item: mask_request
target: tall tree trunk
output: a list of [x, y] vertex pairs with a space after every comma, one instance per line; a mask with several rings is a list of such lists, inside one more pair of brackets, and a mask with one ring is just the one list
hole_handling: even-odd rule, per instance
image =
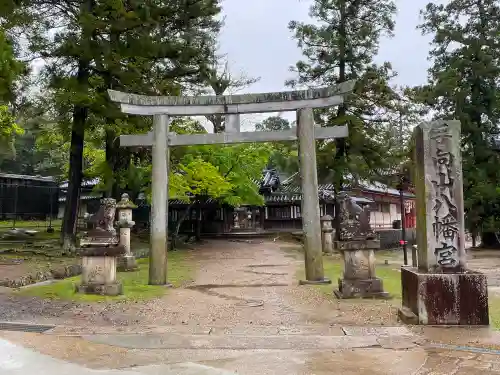
[[[107, 180], [106, 183], [107, 185], [105, 193], [105, 197], [109, 198], [113, 198], [113, 186], [115, 185], [114, 180], [115, 180], [114, 175], [114, 170], [113, 166], [114, 164], [113, 143], [115, 136], [113, 131], [107, 129], [105, 132], [105, 153], [106, 165], [110, 168], [112, 175], [113, 173], [112, 179], [113, 177], [113, 182], [111, 185]], [[109, 177], [111, 176], [106, 176]]]
[[191, 209], [193, 206], [194, 202], [191, 202], [186, 208], [186, 209], [183, 214], [179, 219], [176, 225], [174, 232], [172, 235], [171, 246], [172, 250], [176, 249], [178, 237], [179, 237], [179, 233], [181, 226], [184, 221], [188, 216], [190, 213]]
[[[88, 114], [88, 108], [80, 105], [75, 105], [73, 111], [73, 117], [69, 164], [69, 174], [67, 194], [61, 233], [61, 240], [64, 252], [74, 252], [76, 245], [76, 226], [83, 173], [83, 154], [85, 126]], [[78, 64], [77, 81], [80, 86], [84, 86], [88, 83], [89, 71], [88, 73], [89, 66], [88, 61], [80, 60]]]
[[[106, 190], [106, 196], [113, 198], [118, 199], [121, 193], [119, 185], [119, 173], [126, 169], [130, 160], [130, 153], [124, 148], [120, 148], [120, 146], [117, 132], [113, 128], [106, 130], [106, 161], [111, 170], [112, 176], [112, 182]], [[119, 90], [123, 89], [117, 78], [112, 76], [110, 72], [105, 77], [105, 85], [106, 91], [109, 89]], [[110, 34], [110, 38], [113, 44], [118, 47], [120, 42], [120, 33], [113, 29]], [[116, 120], [114, 117], [106, 117], [106, 124], [112, 127]], [[130, 4], [126, 3], [126, 7], [130, 8]]]
[[[346, 81], [346, 40], [347, 36], [346, 29], [346, 2], [342, 0], [340, 4], [340, 15], [339, 32], [340, 36], [339, 55], [339, 83]], [[336, 147], [336, 151], [334, 159], [334, 165], [340, 166], [340, 172], [338, 169], [335, 175], [334, 187], [335, 189], [335, 197], [343, 190], [344, 180], [344, 169], [346, 153], [346, 138], [336, 138], [335, 141]], [[334, 218], [335, 238], [338, 242], [340, 240], [341, 230], [340, 202], [335, 198], [334, 205]], [[346, 106], [342, 104], [338, 107], [337, 117], [340, 118], [346, 116]]]
[[[119, 173], [126, 170], [130, 161], [131, 156], [127, 149], [123, 148], [120, 148], [118, 136], [113, 130], [106, 130], [105, 142], [106, 162], [111, 170], [112, 176], [112, 183], [108, 185], [105, 194], [107, 197], [119, 199], [121, 194], [121, 189], [119, 185]], [[114, 119], [108, 118], [107, 121], [114, 121]]]
[[195, 234], [195, 238], [197, 242], [201, 241], [201, 227], [202, 211], [202, 207], [201, 202], [198, 202], [196, 209], [196, 219]]

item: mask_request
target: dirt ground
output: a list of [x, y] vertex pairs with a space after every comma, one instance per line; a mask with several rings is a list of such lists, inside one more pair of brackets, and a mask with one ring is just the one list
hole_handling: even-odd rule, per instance
[[[59, 325], [96, 327], [177, 325], [200, 326], [209, 325], [234, 326], [249, 324], [266, 326], [312, 324], [345, 325], [393, 325], [397, 323], [398, 302], [366, 300], [342, 301], [326, 296], [315, 288], [298, 286], [297, 273], [303, 266], [303, 259], [296, 251], [296, 245], [290, 243], [257, 240], [236, 242], [236, 241], [207, 241], [188, 254], [189, 261], [196, 272], [192, 282], [184, 287], [170, 290], [164, 297], [143, 302], [75, 303], [67, 301], [49, 300], [27, 297], [13, 296], [0, 292], [0, 320], [28, 320]], [[492, 291], [500, 293], [500, 278], [497, 271], [500, 266], [500, 258], [494, 252], [469, 252], [469, 267], [488, 274], [489, 287]], [[45, 268], [55, 264], [44, 260], [31, 261], [10, 255], [6, 257], [0, 256], [0, 278], [21, 274], [28, 269]], [[402, 255], [391, 254], [390, 262], [395, 265], [402, 264]]]
[[18, 253], [20, 254], [0, 254], [0, 281], [7, 279], [12, 280], [30, 275], [34, 276], [39, 272], [46, 272], [50, 270], [59, 268], [59, 267], [78, 263], [79, 261], [76, 259], [65, 257], [49, 257], [41, 255], [37, 255]]
[[290, 248], [296, 245], [279, 242], [266, 242], [254, 240], [254, 243], [223, 241], [210, 241], [197, 248], [190, 258], [196, 272], [195, 280], [187, 287], [170, 290], [164, 297], [140, 303], [126, 302], [79, 304], [63, 301], [46, 301], [35, 298], [28, 298], [0, 295], [0, 320], [33, 320], [60, 325], [97, 327], [107, 326], [190, 325], [198, 326], [209, 325], [233, 326], [250, 324], [264, 326], [275, 325], [327, 324], [367, 324], [386, 325], [395, 323], [397, 308], [389, 301], [357, 301], [353, 302], [339, 301], [333, 297], [327, 298], [313, 287], [298, 287], [297, 271], [303, 264], [303, 260], [291, 254]]
[[[0, 320], [27, 321], [56, 324], [56, 328], [43, 334], [0, 331], [0, 337], [51, 356], [93, 368], [136, 368], [153, 364], [170, 364], [192, 362], [241, 374], [322, 374], [341, 373], [346, 375], [419, 374], [453, 374], [484, 375], [500, 373], [500, 355], [428, 347], [429, 342], [478, 347], [480, 342], [489, 340], [493, 348], [500, 344], [500, 335], [493, 335], [487, 330], [409, 329], [398, 324], [396, 316], [399, 301], [341, 301], [321, 293], [316, 287], [298, 286], [297, 271], [303, 267], [303, 259], [296, 251], [296, 245], [280, 242], [254, 240], [250, 242], [210, 241], [189, 252], [188, 256], [196, 272], [192, 282], [180, 288], [171, 289], [164, 297], [144, 302], [123, 302], [84, 304], [16, 297], [0, 293]], [[471, 267], [494, 271], [491, 261], [471, 257]], [[401, 259], [393, 255], [389, 260], [396, 265]]]

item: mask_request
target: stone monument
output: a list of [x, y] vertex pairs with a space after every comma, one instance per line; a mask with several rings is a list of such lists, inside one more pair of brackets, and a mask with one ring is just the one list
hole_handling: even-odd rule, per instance
[[400, 318], [405, 322], [413, 324], [452, 325], [489, 325], [488, 307], [487, 280], [484, 274], [468, 270], [466, 266], [463, 189], [461, 159], [460, 132], [460, 121], [439, 121], [421, 123], [414, 131], [416, 144], [415, 157], [416, 170], [415, 175], [417, 216], [418, 267], [402, 267], [402, 307], [399, 312]]
[[128, 194], [124, 193], [121, 198], [116, 207], [118, 211], [118, 218], [117, 225], [120, 229], [119, 243], [125, 248], [125, 254], [118, 259], [118, 271], [134, 271], [138, 269], [135, 257], [131, 251], [131, 228], [136, 224], [132, 219], [132, 210], [137, 207], [129, 198]]
[[103, 198], [98, 213], [89, 219], [96, 225], [80, 241], [80, 246], [79, 253], [82, 257], [82, 283], [76, 287], [78, 293], [106, 295], [117, 295], [122, 294], [122, 285], [116, 280], [117, 258], [125, 254], [125, 250], [124, 246], [119, 244], [116, 232], [113, 226], [116, 208], [116, 203], [115, 199], [109, 198]]
[[344, 270], [342, 278], [338, 280], [339, 288], [333, 292], [339, 298], [390, 298], [389, 294], [383, 291], [383, 281], [375, 276], [375, 256], [374, 251], [380, 248], [380, 242], [376, 234], [372, 229], [370, 223], [370, 208], [367, 206], [363, 208], [356, 203], [353, 198], [343, 192], [337, 195], [340, 205], [341, 226], [340, 241], [336, 241], [335, 247], [341, 252], [344, 262]]

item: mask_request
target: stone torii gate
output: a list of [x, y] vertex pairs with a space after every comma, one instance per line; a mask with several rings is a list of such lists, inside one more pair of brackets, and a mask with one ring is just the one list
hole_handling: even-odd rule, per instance
[[[300, 283], [330, 283], [324, 276], [323, 265], [315, 140], [348, 137], [347, 125], [323, 128], [314, 126], [313, 108], [336, 106], [343, 103], [344, 96], [353, 90], [354, 81], [348, 81], [333, 87], [307, 90], [223, 96], [171, 97], [137, 95], [108, 90], [111, 100], [121, 105], [122, 113], [154, 116], [153, 131], [143, 135], [120, 135], [120, 146], [125, 147], [152, 147], [152, 175], [151, 236], [149, 285], [167, 285], [167, 270], [168, 190], [169, 148], [174, 146], [289, 141], [299, 140], [300, 171], [302, 194], [301, 207], [304, 237], [306, 279]], [[240, 132], [240, 114], [289, 111], [297, 110], [297, 129], [267, 132]], [[169, 126], [172, 116], [202, 116], [222, 113], [226, 118], [225, 133], [179, 135], [169, 132]]]

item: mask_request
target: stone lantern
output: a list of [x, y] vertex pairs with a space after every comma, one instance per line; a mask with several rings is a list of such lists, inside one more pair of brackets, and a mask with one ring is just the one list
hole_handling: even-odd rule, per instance
[[120, 200], [117, 204], [116, 207], [118, 211], [118, 219], [117, 223], [120, 233], [119, 243], [125, 248], [125, 254], [118, 259], [118, 270], [123, 271], [132, 271], [137, 270], [137, 265], [135, 257], [131, 251], [131, 228], [136, 224], [132, 219], [132, 210], [137, 207], [129, 198], [128, 193], [123, 193]]
[[331, 215], [326, 215], [321, 217], [322, 239], [322, 249], [323, 253], [329, 254], [333, 253], [333, 240], [334, 230], [332, 224], [333, 219]]

